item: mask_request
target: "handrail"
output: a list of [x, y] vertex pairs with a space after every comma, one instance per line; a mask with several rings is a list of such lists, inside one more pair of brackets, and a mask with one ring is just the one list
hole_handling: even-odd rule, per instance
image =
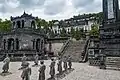
[[83, 62], [86, 62], [87, 60], [88, 52], [88, 48], [90, 43], [90, 39], [89, 37], [87, 41], [86, 42], [86, 46], [85, 44], [84, 51], [85, 55], [83, 59]]
[[61, 55], [60, 55], [61, 57], [64, 53], [64, 52], [70, 41], [70, 38], [69, 40], [65, 42], [59, 52]]

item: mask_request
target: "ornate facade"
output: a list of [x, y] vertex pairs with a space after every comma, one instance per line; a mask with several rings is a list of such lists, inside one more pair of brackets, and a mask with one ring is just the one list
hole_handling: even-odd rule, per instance
[[103, 0], [103, 6], [104, 20], [102, 26], [100, 26], [100, 47], [102, 47], [105, 49], [101, 51], [103, 52], [103, 53], [108, 56], [120, 56], [120, 23], [119, 12], [118, 14], [119, 10], [118, 0]]
[[37, 51], [38, 53], [38, 55], [44, 54], [45, 46], [45, 37], [46, 37], [43, 31], [41, 30], [36, 29], [38, 28], [36, 24], [36, 20], [35, 22], [36, 17], [33, 17], [31, 13], [31, 15], [27, 14], [24, 11], [24, 14], [20, 16], [16, 17], [12, 17], [11, 15], [11, 21], [12, 25], [11, 28], [11, 32], [4, 33], [2, 34], [1, 43], [0, 47], [1, 47], [0, 55], [4, 56], [5, 54], [9, 54], [11, 56], [21, 56], [25, 53], [26, 55], [33, 56]]

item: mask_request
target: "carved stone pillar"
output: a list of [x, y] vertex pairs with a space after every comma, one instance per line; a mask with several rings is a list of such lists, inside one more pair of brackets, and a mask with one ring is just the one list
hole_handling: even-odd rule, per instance
[[34, 51], [36, 48], [36, 40], [34, 40], [36, 39], [32, 40], [33, 46]]
[[22, 28], [22, 21], [20, 21], [20, 28]]
[[14, 45], [15, 46], [14, 49], [19, 50], [19, 41], [20, 40], [16, 39]]
[[50, 41], [49, 46], [49, 52], [51, 52], [52, 48], [52, 43]]
[[13, 39], [12, 44], [12, 48], [13, 46], [12, 50], [16, 49], [14, 48], [15, 46], [14, 47], [15, 41]]
[[4, 50], [6, 50], [6, 40], [4, 38], [3, 45]]

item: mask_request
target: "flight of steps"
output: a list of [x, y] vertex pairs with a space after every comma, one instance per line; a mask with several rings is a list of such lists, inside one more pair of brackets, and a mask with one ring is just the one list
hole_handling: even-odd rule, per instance
[[106, 68], [109, 69], [115, 69], [116, 70], [120, 69], [120, 57], [107, 57], [106, 60], [105, 65], [106, 63]]
[[84, 50], [85, 42], [86, 41], [70, 41], [67, 48], [66, 49], [63, 54], [63, 57], [66, 56], [68, 57], [70, 55], [72, 57], [72, 61], [77, 62], [81, 61], [79, 60], [82, 59], [81, 56], [82, 51]]

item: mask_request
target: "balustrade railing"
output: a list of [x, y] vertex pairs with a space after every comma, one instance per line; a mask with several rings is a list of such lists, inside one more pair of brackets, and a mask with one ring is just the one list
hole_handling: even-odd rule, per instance
[[86, 44], [84, 48], [84, 53], [83, 60], [81, 61], [86, 62], [88, 59], [88, 50], [90, 43], [90, 38], [88, 38], [86, 42]]
[[69, 40], [65, 42], [59, 52], [59, 53], [61, 57], [64, 53], [64, 52], [68, 46], [68, 45], [70, 41], [70, 38]]

